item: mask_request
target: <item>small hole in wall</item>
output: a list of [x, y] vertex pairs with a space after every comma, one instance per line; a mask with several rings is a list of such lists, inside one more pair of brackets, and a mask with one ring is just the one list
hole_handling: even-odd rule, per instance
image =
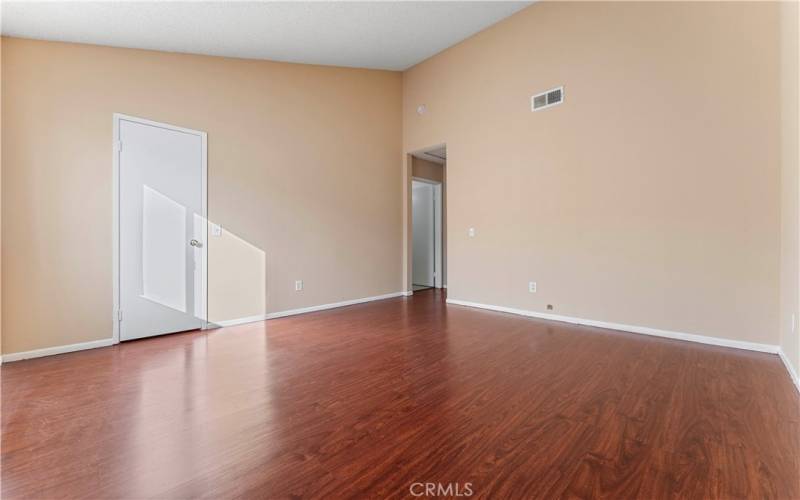
[[547, 310], [553, 310], [553, 305], [549, 304], [547, 304]]

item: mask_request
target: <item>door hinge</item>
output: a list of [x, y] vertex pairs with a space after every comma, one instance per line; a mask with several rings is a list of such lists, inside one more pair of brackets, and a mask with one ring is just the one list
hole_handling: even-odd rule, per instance
[[122, 312], [123, 311], [119, 310], [117, 312], [117, 320], [120, 321], [122, 320]]
[[116, 151], [119, 152], [121, 151], [122, 147], [122, 142], [120, 141], [115, 141], [114, 146]]

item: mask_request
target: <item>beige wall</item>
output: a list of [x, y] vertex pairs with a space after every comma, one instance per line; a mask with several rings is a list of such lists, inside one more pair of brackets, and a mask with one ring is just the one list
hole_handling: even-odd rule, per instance
[[[542, 312], [552, 303], [555, 314], [768, 344], [778, 344], [780, 239], [779, 70], [778, 4], [765, 3], [537, 3], [404, 73], [404, 151], [415, 151], [433, 144], [448, 144], [448, 289], [450, 298]], [[564, 84], [565, 104], [537, 113], [529, 112], [531, 94]], [[527, 283], [536, 280], [539, 293], [528, 293]], [[428, 106], [425, 115], [414, 112], [420, 103]], [[469, 226], [478, 229], [476, 238], [466, 236]]]
[[[210, 317], [217, 321], [398, 291], [409, 284], [409, 187], [413, 161], [404, 153], [443, 143], [448, 145], [449, 291], [452, 298], [544, 312], [549, 303], [557, 314], [778, 345], [798, 364], [800, 346], [786, 315], [798, 307], [797, 115], [785, 112], [796, 95], [796, 22], [785, 15], [798, 7], [766, 3], [551, 3], [539, 3], [405, 72], [399, 73], [310, 66], [2, 38], [2, 150], [2, 352], [7, 353], [107, 338], [111, 331], [111, 113], [121, 112], [209, 132], [209, 217], [224, 227], [223, 237], [210, 242]], [[537, 114], [529, 111], [529, 95], [562, 84], [566, 86], [566, 104]], [[294, 279], [304, 279], [305, 291], [293, 292]], [[538, 282], [538, 294], [526, 292], [530, 279]], [[424, 102], [429, 112], [417, 116], [414, 109]], [[477, 227], [477, 238], [467, 238], [467, 227]]]
[[[3, 353], [10, 353], [106, 338], [112, 331], [111, 216], [112, 188], [112, 113], [119, 112], [208, 132], [209, 218], [225, 228], [225, 238], [210, 243], [210, 316], [217, 321], [401, 291], [401, 198], [397, 160], [401, 154], [401, 74], [392, 72], [299, 65], [4, 38], [2, 65], [2, 242], [2, 309]], [[227, 294], [235, 277], [250, 276], [245, 297]], [[303, 279], [305, 291], [293, 292], [295, 279]], [[259, 269], [259, 251], [264, 251], [265, 267]], [[251, 274], [266, 271], [266, 277]]]
[[[800, 308], [800, 229], [798, 222], [800, 215], [800, 173], [798, 116], [800, 107], [799, 88], [800, 56], [798, 30], [798, 17], [800, 13], [797, 2], [782, 2], [780, 14], [781, 20], [781, 149], [782, 219], [781, 232], [782, 236], [781, 257], [781, 312], [780, 316], [781, 348], [793, 366], [796, 373], [800, 373], [800, 329], [798, 324]], [[791, 322], [794, 314], [794, 326]]]

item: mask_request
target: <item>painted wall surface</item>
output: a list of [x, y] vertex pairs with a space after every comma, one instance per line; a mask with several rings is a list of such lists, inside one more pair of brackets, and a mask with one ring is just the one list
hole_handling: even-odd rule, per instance
[[799, 88], [800, 56], [798, 29], [798, 17], [800, 13], [797, 2], [782, 2], [780, 14], [781, 20], [780, 30], [781, 36], [781, 176], [782, 195], [781, 218], [781, 303], [780, 326], [781, 334], [780, 345], [786, 357], [792, 365], [796, 374], [800, 374], [800, 327], [798, 313], [800, 313], [800, 227], [798, 223], [800, 216], [800, 151], [798, 117], [800, 110]]
[[[4, 38], [2, 65], [2, 242], [2, 309], [3, 353], [10, 353], [108, 338], [112, 331], [112, 113], [118, 112], [208, 132], [209, 217], [224, 228], [223, 236], [209, 241], [209, 314], [212, 320], [230, 319], [390, 293], [401, 290], [401, 199], [397, 158], [401, 157], [401, 74], [394, 72], [324, 67]], [[294, 280], [304, 280], [304, 291], [294, 292]]]
[[[404, 72], [404, 151], [415, 151], [434, 144], [448, 144], [448, 297], [539, 312], [554, 304], [554, 314], [774, 345], [779, 343], [780, 195], [779, 4], [771, 3], [540, 2]], [[565, 103], [539, 112], [530, 112], [530, 95], [564, 84]], [[538, 281], [538, 293], [528, 293], [528, 281]], [[428, 108], [423, 116], [414, 112], [421, 103]], [[476, 227], [477, 237], [468, 238], [467, 228]]]
[[[759, 3], [540, 3], [535, 5], [405, 72], [402, 77], [393, 72], [331, 68], [2, 38], [1, 158], [2, 162], [2, 352], [7, 353], [107, 338], [111, 330], [111, 113], [120, 112], [206, 131], [209, 135], [209, 203], [211, 221], [223, 225], [223, 236], [210, 240], [210, 317], [217, 321], [392, 292], [409, 285], [411, 159], [402, 152], [448, 144], [449, 291], [452, 298], [544, 312], [549, 303], [557, 314], [780, 345], [797, 366], [800, 346], [786, 315], [798, 307], [797, 234], [797, 118], [788, 110], [796, 99], [796, 23], [786, 16], [797, 4]], [[529, 111], [529, 97], [538, 91], [565, 84], [565, 104], [537, 113]], [[304, 279], [305, 291], [293, 292], [295, 279]], [[536, 295], [526, 291], [530, 280], [539, 282]], [[429, 112], [417, 116], [416, 105], [425, 103]], [[477, 237], [467, 238], [467, 227], [477, 227]]]

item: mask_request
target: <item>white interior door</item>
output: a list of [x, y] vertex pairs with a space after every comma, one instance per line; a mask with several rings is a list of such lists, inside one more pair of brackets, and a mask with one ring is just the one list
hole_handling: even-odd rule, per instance
[[121, 341], [201, 328], [205, 325], [206, 246], [205, 189], [205, 134], [138, 119], [117, 116], [119, 186], [119, 331]]
[[412, 276], [414, 285], [434, 286], [435, 258], [434, 188], [432, 184], [412, 180], [412, 229], [413, 243]]

